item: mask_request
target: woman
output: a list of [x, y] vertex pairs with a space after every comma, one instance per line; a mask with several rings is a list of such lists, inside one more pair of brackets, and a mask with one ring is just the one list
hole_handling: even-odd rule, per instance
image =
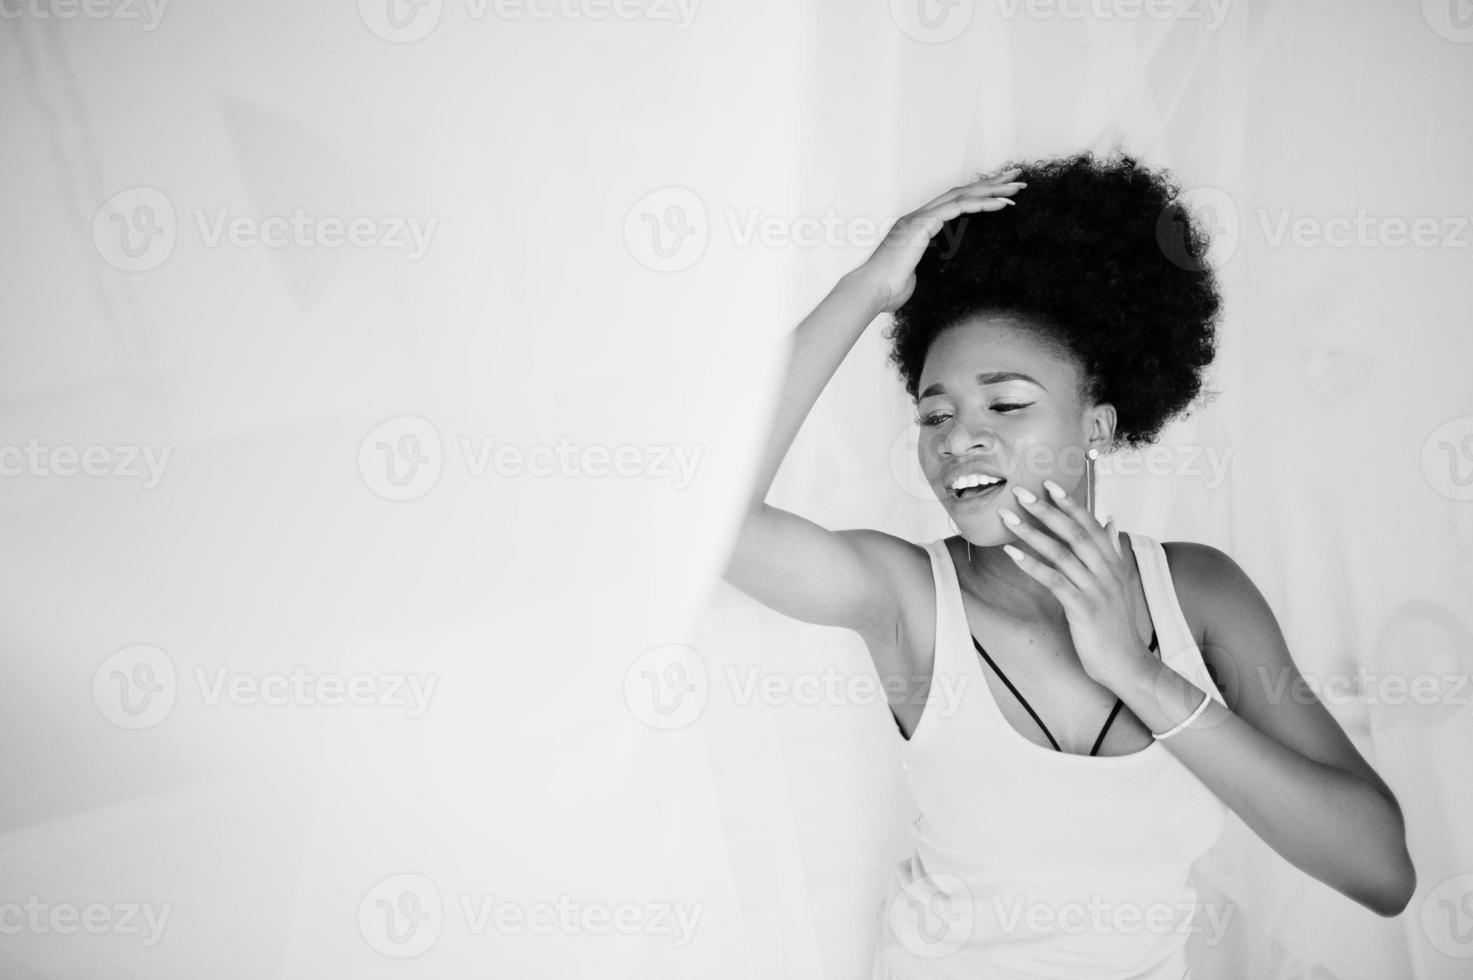
[[[845, 276], [798, 328], [767, 452], [725, 578], [769, 607], [805, 622], [849, 628], [863, 637], [888, 691], [909, 782], [919, 805], [911, 856], [895, 868], [874, 970], [877, 977], [1098, 977], [1178, 980], [1187, 975], [1184, 942], [1199, 923], [1188, 868], [1219, 837], [1228, 807], [1288, 861], [1378, 914], [1393, 917], [1406, 907], [1417, 883], [1396, 798], [1302, 681], [1266, 600], [1230, 556], [1202, 543], [1158, 541], [1099, 522], [1081, 500], [1091, 492], [1094, 459], [1113, 448], [1146, 446], [1196, 399], [1214, 352], [1220, 294], [1203, 257], [1207, 240], [1181, 206], [1168, 176], [1123, 157], [1104, 161], [1087, 154], [1015, 168], [949, 191], [899, 221], [869, 259]], [[775, 473], [818, 394], [867, 324], [881, 313], [895, 313], [891, 356], [918, 411], [920, 467], [958, 533], [923, 545], [870, 529], [831, 531], [764, 502]]]

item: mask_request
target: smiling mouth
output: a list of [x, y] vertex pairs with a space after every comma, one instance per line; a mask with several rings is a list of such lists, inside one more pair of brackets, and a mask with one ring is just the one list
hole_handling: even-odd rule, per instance
[[1006, 484], [1007, 480], [1000, 480], [996, 482], [982, 486], [964, 488], [959, 491], [949, 491], [952, 499], [965, 502], [988, 497], [1001, 490]]

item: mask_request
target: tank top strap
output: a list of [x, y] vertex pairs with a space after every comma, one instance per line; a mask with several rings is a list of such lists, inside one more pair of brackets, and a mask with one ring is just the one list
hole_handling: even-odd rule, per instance
[[1180, 672], [1210, 696], [1225, 704], [1222, 693], [1212, 678], [1181, 607], [1164, 548], [1154, 537], [1127, 531], [1136, 558], [1148, 607], [1153, 623], [1162, 661]]
[[946, 537], [927, 542], [926, 547], [930, 556], [937, 609], [933, 671], [952, 677], [960, 677], [967, 664], [956, 660], [958, 652], [970, 650], [970, 632], [964, 627], [967, 622], [956, 568], [947, 548]]

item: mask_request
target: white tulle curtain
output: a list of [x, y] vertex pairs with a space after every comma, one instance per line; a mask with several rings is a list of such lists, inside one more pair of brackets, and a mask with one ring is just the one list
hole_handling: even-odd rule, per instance
[[[1101, 503], [1132, 531], [1219, 545], [1250, 571], [1279, 615], [1301, 668], [1314, 676], [1468, 674], [1471, 547], [1466, 245], [1328, 247], [1274, 234], [1280, 215], [1458, 219], [1469, 211], [1470, 128], [1461, 109], [1473, 59], [1455, 10], [1360, 2], [1257, 5], [997, 2], [522, 4], [379, 2], [72, 6], [35, 0], [0, 19], [0, 112], [8, 174], [0, 186], [0, 541], [0, 641], [6, 680], [0, 730], [2, 893], [6, 976], [864, 977], [882, 868], [903, 849], [907, 808], [887, 711], [862, 685], [873, 669], [855, 637], [778, 618], [717, 580], [772, 402], [784, 336], [897, 213], [1003, 159], [1119, 146], [1174, 169], [1221, 231], [1218, 260], [1229, 300], [1214, 404], [1169, 431], [1157, 466], [1102, 476]], [[1470, 796], [1459, 772], [1473, 721], [1448, 693], [1432, 704], [1346, 699], [1331, 707], [1403, 799], [1422, 886], [1404, 917], [1381, 921], [1289, 867], [1236, 825], [1197, 871], [1203, 898], [1234, 910], [1226, 936], [1194, 952], [1201, 977], [1448, 977], [1467, 967]], [[909, 411], [876, 324], [855, 347], [802, 431], [770, 499], [830, 527], [878, 527], [922, 541], [947, 530], [912, 474]], [[259, 695], [293, 676], [432, 684], [355, 705]], [[81, 477], [55, 451], [94, 447], [122, 466]], [[254, 234], [301, 211], [306, 237], [263, 244]], [[540, 931], [516, 923], [561, 903], [585, 915]], [[95, 931], [54, 927], [90, 905], [113, 910]], [[156, 935], [122, 929], [120, 908], [153, 913]], [[327, 242], [356, 218], [369, 230], [355, 245]], [[543, 469], [495, 469], [499, 449]]]
[[[1470, 585], [1468, 413], [1473, 405], [1461, 311], [1469, 299], [1467, 214], [1471, 130], [1455, 106], [1473, 78], [1467, 35], [1443, 9], [1360, 3], [1181, 5], [1163, 19], [1124, 4], [1093, 5], [1091, 16], [1069, 17], [1084, 5], [938, 5], [898, 34], [881, 16], [851, 18], [844, 42], [815, 55], [807, 193], [815, 211], [838, 198], [855, 212], [893, 214], [1005, 159], [1120, 147], [1173, 170], [1210, 227], [1227, 306], [1212, 386], [1220, 396], [1168, 430], [1157, 450], [1109, 459], [1101, 477], [1101, 511], [1157, 539], [1206, 541], [1234, 555], [1274, 606], [1300, 670], [1401, 799], [1420, 885], [1401, 918], [1384, 921], [1293, 868], [1233, 817], [1219, 845], [1193, 869], [1200, 896], [1226, 925], [1218, 932], [1207, 920], [1189, 942], [1197, 977], [1458, 977], [1467, 969], [1473, 916], [1468, 792], [1457, 761], [1473, 734], [1466, 683], [1473, 660], [1466, 601]], [[768, 964], [796, 975], [864, 976], [882, 865], [905, 852], [906, 802], [888, 713], [861, 692], [804, 705], [778, 685], [766, 708], [751, 707], [721, 732], [732, 748], [713, 757], [724, 799], [745, 914], [766, 924]], [[812, 413], [768, 499], [830, 527], [876, 527], [920, 541], [950, 532], [915, 472], [908, 404], [884, 358], [883, 319], [862, 338]], [[857, 637], [787, 621], [727, 588], [719, 594], [702, 642], [723, 662], [753, 662], [789, 680], [866, 676], [870, 661]], [[798, 316], [856, 256], [831, 252], [804, 258]], [[1396, 229], [1430, 217], [1439, 231], [1414, 248]], [[760, 819], [746, 817], [765, 788]]]

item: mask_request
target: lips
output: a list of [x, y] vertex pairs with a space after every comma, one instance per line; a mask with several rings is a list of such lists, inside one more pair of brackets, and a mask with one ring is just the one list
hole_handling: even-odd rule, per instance
[[950, 494], [956, 508], [970, 508], [983, 505], [989, 501], [1005, 487], [1005, 481], [986, 488], [966, 491], [965, 495]]
[[[942, 485], [953, 498], [959, 498], [959, 492], [953, 489], [958, 482], [972, 478], [969, 482], [976, 483], [975, 478], [981, 477], [992, 482], [990, 487], [995, 488], [1003, 485], [1008, 481], [1000, 474], [993, 473], [980, 469], [969, 469], [947, 474]], [[966, 492], [970, 496], [977, 492], [975, 485], [966, 488], [961, 492]]]

